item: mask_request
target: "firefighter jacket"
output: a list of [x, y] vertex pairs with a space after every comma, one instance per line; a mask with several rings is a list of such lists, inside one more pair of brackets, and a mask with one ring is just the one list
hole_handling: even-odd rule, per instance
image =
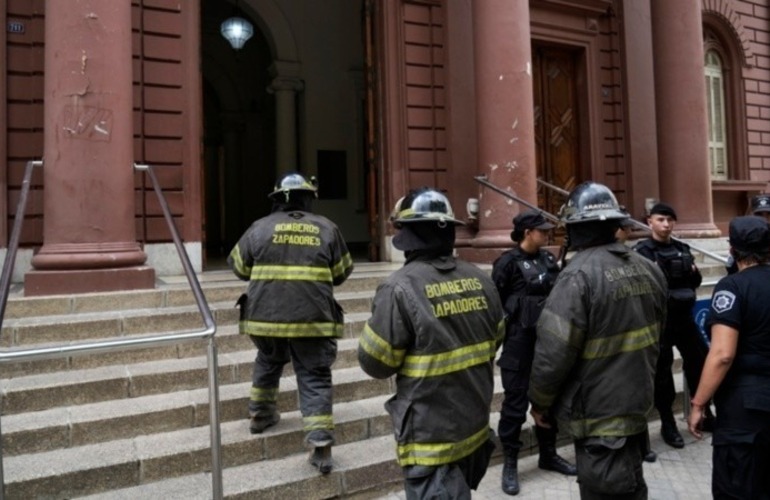
[[345, 242], [336, 225], [322, 216], [302, 211], [278, 211], [254, 222], [231, 251], [228, 262], [233, 271], [240, 279], [249, 281], [245, 306], [241, 306], [240, 332], [256, 336], [291, 338], [314, 337], [340, 337], [343, 333], [343, 313], [333, 296], [333, 286], [343, 283], [353, 270], [353, 263]]
[[530, 400], [537, 411], [550, 414], [566, 424], [573, 438], [633, 435], [647, 430], [647, 415], [653, 405], [654, 374], [659, 351], [658, 340], [665, 320], [667, 284], [658, 266], [633, 252], [620, 242], [580, 250], [560, 274], [547, 300], [537, 326], [537, 338], [529, 392]]
[[397, 446], [397, 459], [401, 466], [438, 466], [454, 462], [471, 454], [489, 440], [489, 416], [493, 390], [493, 361], [504, 332], [503, 310], [496, 290], [489, 277], [474, 265], [449, 257], [425, 258], [411, 260], [379, 286], [373, 301], [372, 313], [361, 336], [358, 351], [359, 363], [364, 371], [375, 378], [384, 378], [396, 374], [396, 394], [384, 405], [392, 419]]
[[634, 250], [648, 259], [656, 263], [662, 270], [667, 280], [669, 291], [669, 319], [682, 315], [690, 316], [692, 308], [696, 300], [696, 290], [702, 282], [702, 276], [696, 265], [688, 244], [675, 240], [665, 243], [657, 241], [651, 237], [636, 244]]

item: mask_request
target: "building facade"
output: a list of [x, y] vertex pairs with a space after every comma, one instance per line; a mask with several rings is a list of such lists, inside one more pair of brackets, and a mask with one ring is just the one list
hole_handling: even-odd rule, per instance
[[[0, 62], [0, 117], [0, 247], [7, 248], [26, 162], [41, 159], [44, 167], [35, 171], [14, 276], [30, 295], [150, 287], [156, 276], [180, 272], [170, 234], [146, 174], [132, 169], [132, 164], [152, 164], [196, 268], [214, 269], [252, 221], [270, 212], [267, 196], [280, 174], [294, 170], [319, 179], [317, 211], [336, 221], [359, 259], [393, 260], [388, 217], [395, 201], [409, 188], [430, 185], [446, 191], [458, 215], [470, 223], [457, 234], [460, 253], [473, 260], [490, 262], [509, 243], [510, 219], [523, 207], [475, 182], [478, 175], [521, 198], [556, 213], [564, 198], [537, 179], [568, 190], [586, 179], [608, 184], [632, 214], [641, 217], [652, 200], [665, 200], [678, 208], [680, 233], [690, 237], [718, 237], [732, 216], [745, 213], [749, 195], [765, 191], [770, 177], [770, 9], [765, 0], [236, 0], [0, 0], [5, 56]], [[220, 23], [235, 15], [250, 21], [255, 35], [235, 51], [220, 34]]]

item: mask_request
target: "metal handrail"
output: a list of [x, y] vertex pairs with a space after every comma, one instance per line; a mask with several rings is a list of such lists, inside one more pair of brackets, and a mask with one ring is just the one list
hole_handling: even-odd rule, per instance
[[[671, 239], [678, 242], [687, 243], [690, 248], [704, 255], [723, 264], [727, 264], [728, 260], [726, 257], [720, 255], [699, 247], [689, 242], [685, 242], [678, 237], [672, 236]], [[565, 196], [569, 196], [569, 192], [553, 184], [547, 182], [537, 177], [537, 182], [545, 187]], [[629, 219], [635, 227], [646, 231], [647, 232], [651, 232], [651, 230], [648, 226], [637, 220], [631, 217]]]
[[[214, 499], [219, 500], [223, 498], [219, 401], [217, 374], [217, 352], [214, 337], [217, 328], [206, 299], [175, 225], [167, 203], [151, 166], [134, 164], [135, 169], [147, 172], [151, 180], [172, 236], [186, 275], [205, 326], [202, 330], [190, 332], [144, 336], [140, 338], [120, 339], [112, 339], [96, 342], [85, 342], [31, 349], [14, 349], [0, 350], [0, 363], [53, 359], [97, 353], [115, 352], [203, 340], [207, 340], [210, 428], [212, 463], [212, 494]], [[42, 165], [43, 161], [31, 161], [27, 163], [18, 205], [8, 249], [0, 278], [0, 330], [2, 326], [9, 293], [11, 278], [27, 201], [33, 167]], [[2, 464], [2, 448], [0, 444], [0, 500], [4, 499], [4, 478]]]

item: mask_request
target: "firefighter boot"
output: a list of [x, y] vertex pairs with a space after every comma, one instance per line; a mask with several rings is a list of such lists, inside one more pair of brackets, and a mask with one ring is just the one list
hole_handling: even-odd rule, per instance
[[504, 450], [504, 464], [502, 472], [502, 491], [509, 495], [517, 495], [520, 490], [517, 466], [518, 450]]
[[309, 458], [310, 464], [316, 467], [323, 474], [327, 474], [331, 472], [332, 468], [332, 464], [331, 445], [324, 446], [318, 446], [313, 449]]
[[539, 447], [539, 458], [538, 465], [540, 469], [558, 472], [564, 475], [572, 476], [577, 475], [577, 470], [575, 466], [557, 454], [555, 445], [556, 439], [555, 431], [551, 429], [547, 429], [536, 426], [535, 432]]
[[278, 423], [280, 419], [280, 414], [276, 409], [267, 413], [261, 413], [251, 417], [250, 426], [250, 430], [251, 434], [261, 434], [265, 429]]

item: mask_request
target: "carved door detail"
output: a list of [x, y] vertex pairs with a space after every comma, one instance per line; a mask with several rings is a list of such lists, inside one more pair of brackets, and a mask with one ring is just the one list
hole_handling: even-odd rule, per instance
[[[576, 84], [577, 74], [577, 53], [563, 49], [534, 45], [533, 50], [533, 72], [536, 155], [537, 176], [541, 179], [569, 191], [581, 181], [578, 108]], [[554, 214], [558, 214], [559, 209], [565, 200], [565, 196], [538, 184], [538, 206]]]

